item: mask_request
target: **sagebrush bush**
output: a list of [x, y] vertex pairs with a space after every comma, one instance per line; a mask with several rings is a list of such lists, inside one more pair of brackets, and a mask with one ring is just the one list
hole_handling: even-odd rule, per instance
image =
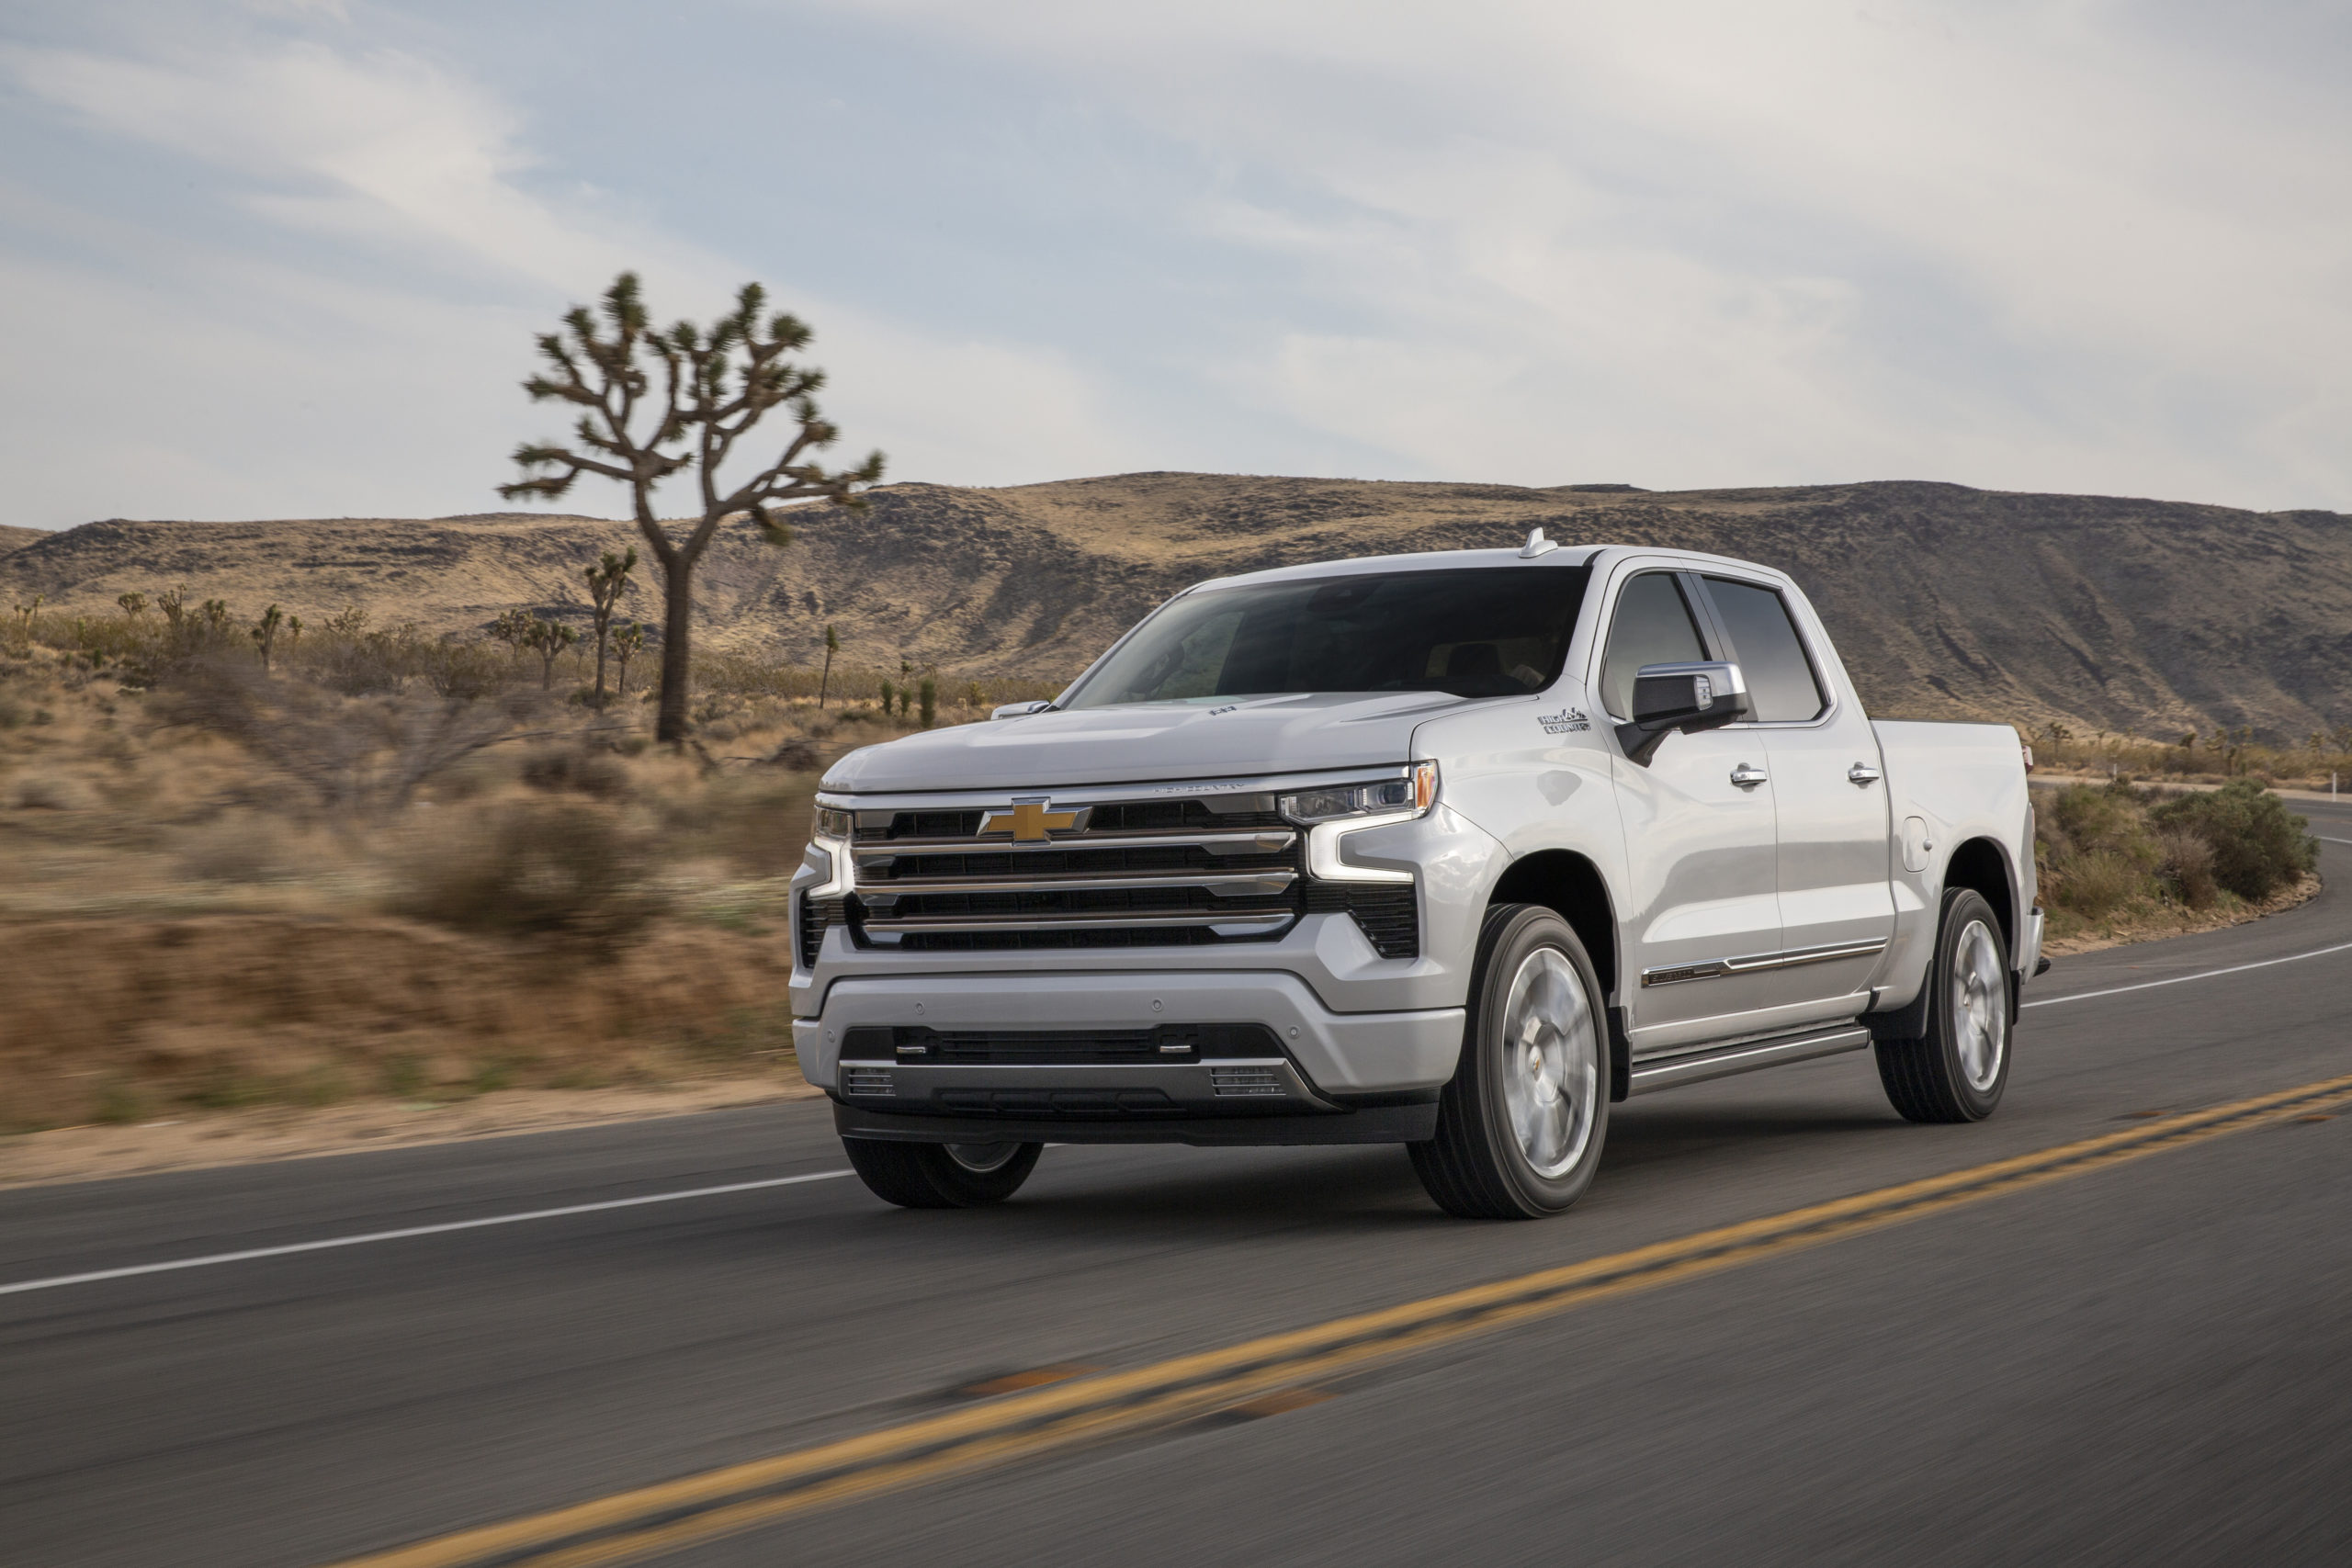
[[2158, 827], [2183, 831], [2203, 840], [2211, 852], [2211, 874], [2219, 886], [2245, 899], [2261, 899], [2317, 868], [2319, 842], [2307, 832], [2307, 819], [2289, 814], [2280, 799], [2250, 780], [2236, 780], [2211, 791], [2183, 795], [2157, 806], [2151, 815]]
[[2226, 895], [2251, 901], [2264, 899], [2316, 867], [2317, 844], [2279, 800], [2253, 782], [2240, 779], [2220, 789], [2173, 797], [2120, 782], [2103, 786], [2073, 785], [2038, 796], [2036, 852], [2043, 900], [2055, 913], [2095, 920], [2130, 909], [2166, 904], [2202, 910]]
[[521, 801], [484, 812], [463, 831], [420, 838], [400, 865], [391, 911], [463, 931], [551, 937], [606, 944], [632, 933], [661, 912], [665, 902], [653, 884], [654, 846], [649, 835], [611, 808], [578, 800]]

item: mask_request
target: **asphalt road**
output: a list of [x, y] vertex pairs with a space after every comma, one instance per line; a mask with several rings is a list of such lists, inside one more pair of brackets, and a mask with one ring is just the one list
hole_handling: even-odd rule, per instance
[[[1785, 1068], [1620, 1106], [1600, 1178], [1570, 1216], [1532, 1224], [1462, 1224], [1435, 1213], [1397, 1150], [1051, 1149], [1017, 1201], [995, 1212], [903, 1213], [841, 1178], [0, 1294], [0, 1562], [50, 1564], [315, 1564], [967, 1407], [974, 1382], [1051, 1365], [1119, 1370], [2142, 1124], [2137, 1121], [2352, 1073], [2352, 951], [2108, 996], [2084, 995], [2351, 943], [2352, 811], [2312, 807], [2333, 886], [2305, 909], [2237, 930], [2064, 961], [2030, 990], [2006, 1105], [1984, 1125], [1921, 1129], [1892, 1116], [1866, 1055]], [[1322, 1401], [1260, 1419], [1193, 1419], [818, 1509], [663, 1559], [679, 1563], [1400, 1562], [2352, 1562], [2352, 1109], [2328, 1119], [2292, 1119], [1451, 1343], [1326, 1385]], [[0, 1284], [836, 1169], [842, 1164], [824, 1107], [804, 1104], [373, 1155], [0, 1193]]]

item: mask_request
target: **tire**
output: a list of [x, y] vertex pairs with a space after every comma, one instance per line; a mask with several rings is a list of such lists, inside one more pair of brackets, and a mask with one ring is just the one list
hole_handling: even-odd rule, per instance
[[1996, 915], [1980, 893], [1965, 888], [1948, 890], [1943, 898], [1935, 950], [1927, 981], [1926, 1034], [1915, 1039], [1882, 1040], [1874, 1046], [1879, 1073], [1891, 1103], [1905, 1119], [1920, 1123], [1969, 1123], [1989, 1117], [2002, 1098], [2010, 1066], [2015, 985]]
[[1023, 1183], [1039, 1159], [1042, 1143], [951, 1145], [847, 1137], [842, 1140], [850, 1163], [870, 1191], [889, 1202], [912, 1209], [973, 1208], [999, 1202], [1012, 1196]]
[[1598, 1166], [1608, 1125], [1610, 1086], [1601, 987], [1589, 958], [1575, 932], [1548, 908], [1500, 904], [1489, 909], [1481, 929], [1460, 1064], [1442, 1095], [1436, 1137], [1408, 1146], [1415, 1170], [1430, 1197], [1447, 1213], [1461, 1218], [1532, 1219], [1564, 1212], [1585, 1191]]

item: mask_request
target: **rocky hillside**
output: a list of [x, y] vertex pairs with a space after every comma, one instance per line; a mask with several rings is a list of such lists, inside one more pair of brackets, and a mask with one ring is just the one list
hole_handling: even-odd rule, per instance
[[[1657, 544], [1719, 551], [1787, 569], [1819, 604], [1875, 713], [2044, 720], [2147, 733], [2245, 723], [2279, 739], [2352, 719], [2352, 518], [2326, 512], [2265, 513], [2118, 498], [2006, 493], [1918, 482], [1679, 492], [1148, 473], [991, 490], [904, 484], [876, 491], [868, 513], [803, 511], [798, 542], [779, 552], [742, 526], [717, 540], [700, 577], [706, 645], [812, 661], [828, 621], [838, 626], [853, 662], [893, 667], [901, 656], [948, 672], [1060, 677], [1074, 672], [1138, 615], [1181, 585], [1211, 576], [1315, 558], [1513, 543], [1539, 524], [1555, 539]], [[117, 593], [181, 585], [250, 615], [272, 601], [309, 618], [357, 604], [376, 619], [463, 633], [517, 604], [585, 623], [580, 572], [598, 551], [631, 541], [628, 525], [578, 517], [503, 513], [423, 521], [346, 519], [257, 523], [99, 522], [0, 550], [0, 604], [41, 592], [65, 614], [112, 614]], [[650, 571], [623, 615], [658, 615]]]

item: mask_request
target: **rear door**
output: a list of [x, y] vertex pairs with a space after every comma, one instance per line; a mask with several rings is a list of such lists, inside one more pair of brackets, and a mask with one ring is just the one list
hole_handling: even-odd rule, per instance
[[[1775, 952], [1780, 948], [1774, 793], [1759, 737], [1729, 729], [1667, 737], [1645, 767], [1618, 753], [1613, 760], [1628, 864], [1626, 905], [1619, 913], [1631, 935], [1621, 984], [1634, 1054], [1691, 1039], [1694, 1022], [1746, 1013], [1769, 1002], [1770, 981], [1725, 968], [1724, 961]], [[1695, 603], [1696, 581], [1670, 566], [1636, 563], [1612, 579], [1594, 694], [1611, 722], [1628, 719], [1634, 675], [1642, 665], [1713, 657], [1705, 612]]]
[[1730, 571], [1710, 570], [1700, 581], [1718, 634], [1741, 669], [1756, 709], [1756, 722], [1728, 729], [1766, 756], [1776, 794], [1776, 883], [1781, 926], [1781, 964], [1763, 984], [1772, 1005], [1835, 1001], [1864, 991], [1877, 975], [1894, 930], [1894, 913], [1890, 877], [1888, 807], [1877, 738], [1860, 706], [1844, 688], [1818, 628], [1778, 584]]

